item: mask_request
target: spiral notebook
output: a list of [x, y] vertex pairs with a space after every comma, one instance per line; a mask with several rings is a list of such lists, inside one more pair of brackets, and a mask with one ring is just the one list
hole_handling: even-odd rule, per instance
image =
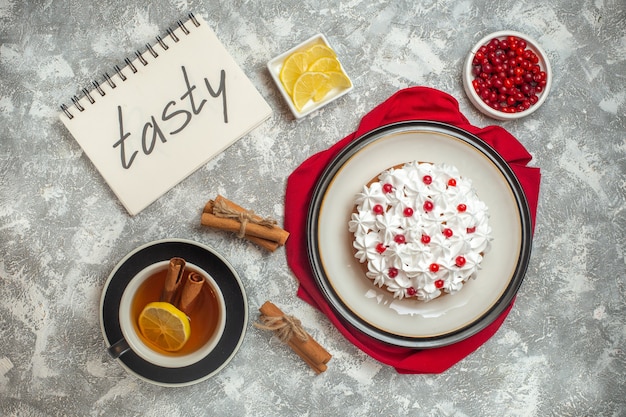
[[203, 19], [190, 14], [187, 21], [178, 21], [176, 29], [169, 29], [152, 44], [147, 44], [144, 52], [136, 51], [133, 59], [127, 58], [123, 67], [115, 66], [111, 74], [105, 73], [102, 82], [94, 81], [91, 89], [83, 89], [81, 96], [73, 96], [71, 106], [62, 105], [59, 117], [90, 159], [129, 213], [134, 216], [223, 150], [267, 119], [273, 111]]

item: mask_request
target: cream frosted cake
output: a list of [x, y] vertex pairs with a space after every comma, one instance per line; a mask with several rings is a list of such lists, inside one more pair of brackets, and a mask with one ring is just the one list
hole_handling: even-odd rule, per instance
[[492, 240], [488, 209], [485, 203], [478, 198], [470, 179], [461, 177], [457, 168], [451, 165], [420, 162], [411, 162], [384, 171], [355, 196], [355, 209], [349, 222], [349, 231], [354, 234], [353, 244], [356, 258], [363, 264], [367, 276], [376, 285], [387, 288], [395, 298], [428, 301], [447, 293], [453, 294], [459, 291], [468, 280], [476, 277], [484, 254], [488, 252]]

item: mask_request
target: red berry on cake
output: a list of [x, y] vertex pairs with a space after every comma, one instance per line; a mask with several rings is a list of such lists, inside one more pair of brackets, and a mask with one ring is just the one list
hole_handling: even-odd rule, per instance
[[430, 243], [431, 239], [430, 236], [423, 234], [421, 237], [421, 241], [423, 244], [427, 244]]
[[462, 204], [457, 205], [457, 210], [460, 212], [465, 212], [467, 210], [467, 206], [465, 204], [461, 203]]
[[410, 207], [408, 207], [403, 210], [404, 217], [412, 217], [414, 213], [414, 210]]
[[434, 208], [434, 204], [432, 201], [428, 200], [423, 204], [424, 211], [429, 212], [431, 212]]
[[422, 180], [424, 184], [429, 185], [432, 183], [432, 177], [430, 175], [427, 175], [423, 176]]
[[440, 268], [439, 264], [435, 263], [431, 263], [429, 267], [429, 270], [434, 273], [438, 272]]
[[382, 187], [383, 192], [386, 193], [390, 193], [393, 189], [393, 188], [392, 184], [388, 183], [385, 183]]
[[406, 291], [408, 296], [412, 297], [413, 295], [414, 297], [417, 292], [416, 289], [412, 287], [408, 287]]
[[449, 238], [453, 236], [453, 230], [449, 228], [445, 228], [442, 233], [443, 233], [446, 238]]
[[394, 237], [394, 241], [399, 244], [403, 244], [406, 243], [406, 238], [404, 235], [400, 234], [399, 234]]
[[461, 256], [457, 256], [455, 260], [455, 262], [456, 266], [461, 267], [462, 267], [465, 265], [466, 261], [465, 257]]
[[384, 209], [382, 205], [380, 204], [375, 204], [372, 209], [375, 214], [382, 214], [384, 213]]
[[376, 247], [376, 251], [380, 254], [381, 254], [385, 252], [387, 248], [386, 247], [383, 243], [378, 243]]
[[441, 289], [444, 285], [444, 281], [440, 279], [434, 282], [436, 288]]
[[452, 178], [448, 180], [448, 186], [453, 187], [455, 187], [457, 183], [455, 179], [453, 178]]
[[388, 275], [390, 278], [394, 278], [397, 277], [399, 272], [397, 268], [393, 267], [390, 267], [388, 271]]

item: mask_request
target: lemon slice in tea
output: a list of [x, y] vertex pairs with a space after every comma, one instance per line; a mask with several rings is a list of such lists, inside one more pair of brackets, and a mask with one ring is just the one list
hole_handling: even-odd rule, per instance
[[146, 305], [146, 306], [140, 314], [138, 321], [139, 328], [144, 337], [156, 346], [165, 351], [172, 352], [180, 350], [185, 344], [189, 338], [191, 330], [189, 320], [185, 314], [170, 303], [164, 302], [153, 302]]

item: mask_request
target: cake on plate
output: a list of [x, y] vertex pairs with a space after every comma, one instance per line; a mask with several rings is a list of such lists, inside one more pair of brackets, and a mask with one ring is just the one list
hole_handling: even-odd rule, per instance
[[362, 265], [366, 276], [377, 286], [386, 288], [395, 298], [429, 301], [446, 294], [453, 294], [461, 290], [468, 280], [476, 278], [484, 255], [489, 251], [492, 239], [487, 205], [478, 197], [470, 179], [461, 176], [457, 168], [447, 164], [414, 161], [387, 169], [363, 187], [362, 191], [355, 196], [355, 206], [347, 227], [353, 234], [354, 255]]

